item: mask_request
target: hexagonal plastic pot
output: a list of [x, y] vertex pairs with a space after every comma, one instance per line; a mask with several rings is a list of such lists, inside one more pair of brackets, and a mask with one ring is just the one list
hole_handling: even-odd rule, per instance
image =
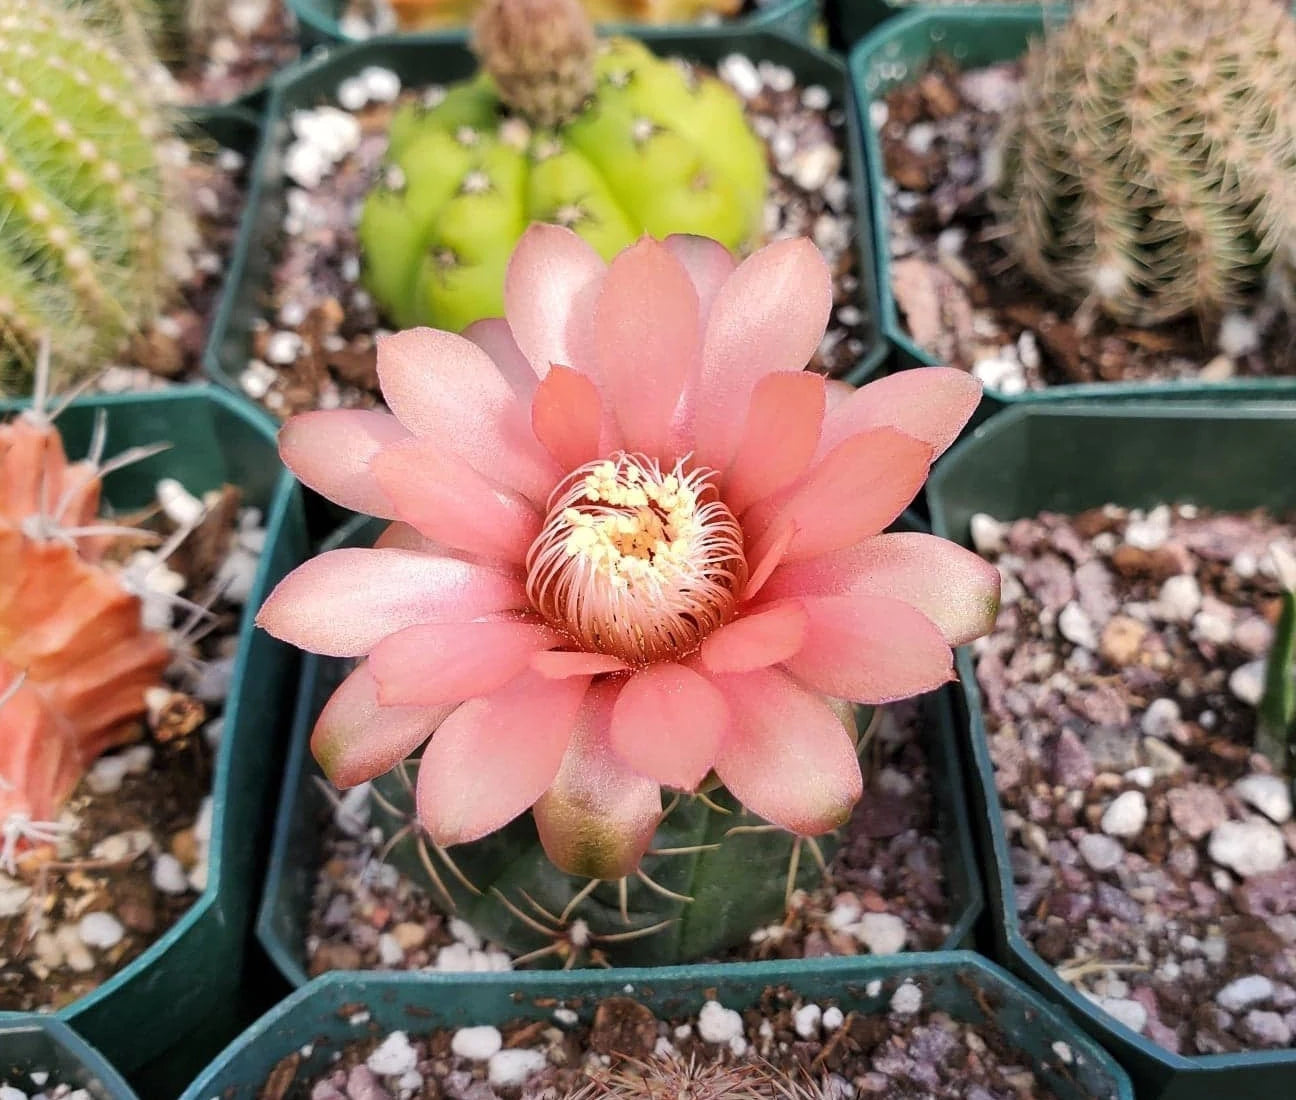
[[[1111, 503], [1145, 508], [1166, 501], [1185, 501], [1219, 509], [1248, 509], [1263, 505], [1280, 512], [1296, 509], [1296, 480], [1290, 476], [1296, 451], [1296, 406], [1256, 405], [1214, 410], [1193, 404], [1149, 403], [1143, 405], [1021, 406], [998, 415], [949, 452], [928, 483], [934, 533], [970, 546], [970, 516], [983, 511], [1005, 521], [1034, 515], [1044, 510], [1072, 513]], [[1057, 976], [1020, 933], [1009, 852], [974, 667], [966, 650], [958, 655], [958, 669], [970, 718], [974, 816], [981, 836], [997, 957], [1053, 1001], [1061, 1004], [1129, 1070], [1144, 1100], [1211, 1100], [1229, 1091], [1248, 1100], [1287, 1100], [1296, 1095], [1296, 1050], [1191, 1056], [1172, 1054], [1114, 1020]]]
[[[732, 30], [764, 30], [775, 31], [797, 39], [808, 38], [817, 13], [817, 0], [770, 0], [756, 5], [754, 10], [725, 21], [724, 28]], [[307, 46], [357, 40], [340, 25], [341, 14], [346, 5], [346, 0], [287, 0], [290, 9], [298, 20], [300, 37]], [[458, 43], [466, 41], [468, 31], [463, 28], [449, 28], [443, 31], [423, 32], [439, 41]], [[645, 24], [625, 23], [600, 24], [600, 34], [636, 34]], [[692, 30], [691, 24], [666, 24], [671, 31]]]
[[[914, 343], [901, 319], [891, 287], [888, 204], [883, 154], [876, 130], [869, 122], [869, 106], [896, 85], [911, 79], [937, 54], [947, 55], [963, 66], [982, 66], [1022, 56], [1029, 40], [1040, 36], [1045, 26], [1045, 9], [1038, 6], [990, 4], [954, 7], [917, 7], [877, 27], [850, 52], [849, 65], [852, 87], [858, 107], [876, 245], [876, 272], [883, 332], [895, 347], [899, 366], [930, 366], [938, 360]], [[1065, 384], [1010, 395], [987, 387], [985, 410], [1008, 405], [1032, 405], [1074, 399], [1097, 400], [1153, 399], [1221, 402], [1296, 397], [1296, 377], [1234, 379], [1216, 383], [1186, 381]]]
[[[85, 1090], [93, 1100], [135, 1100], [135, 1095], [114, 1068], [93, 1048], [86, 1043], [61, 1021], [53, 1018], [31, 1015], [0, 1023], [0, 1085], [8, 1085], [32, 1096], [59, 1083]], [[33, 1079], [32, 1074], [48, 1074]]]
[[[476, 61], [464, 45], [443, 41], [434, 36], [410, 35], [372, 39], [360, 44], [343, 46], [281, 74], [273, 84], [262, 144], [258, 155], [245, 218], [205, 358], [206, 373], [216, 382], [241, 394], [236, 382], [250, 356], [252, 321], [259, 316], [270, 287], [276, 240], [283, 218], [286, 191], [281, 159], [290, 137], [289, 120], [292, 111], [332, 100], [341, 81], [373, 64], [395, 70], [405, 86], [460, 80], [476, 71]], [[678, 56], [713, 65], [733, 51], [787, 66], [804, 82], [823, 85], [851, 113], [853, 108], [843, 63], [825, 52], [768, 31], [734, 30], [723, 28], [699, 28], [687, 32], [644, 30], [634, 34], [659, 54]], [[848, 161], [856, 212], [856, 247], [861, 259], [857, 303], [867, 317], [878, 317], [878, 301], [874, 284], [871, 206], [865, 188], [858, 126], [847, 118]], [[847, 380], [858, 383], [875, 373], [890, 351], [878, 328], [869, 336], [864, 355]]]
[[[307, 555], [308, 548], [299, 487], [278, 463], [272, 423], [226, 392], [209, 386], [81, 398], [58, 417], [69, 455], [85, 454], [98, 410], [107, 413], [107, 454], [170, 440], [173, 448], [110, 475], [105, 482], [106, 499], [119, 510], [132, 510], [152, 503], [157, 479], [173, 476], [197, 495], [230, 482], [240, 488], [245, 502], [263, 509], [267, 542], [240, 626], [238, 651], [213, 778], [214, 807], [209, 885], [181, 918], [141, 955], [98, 988], [55, 1012], [128, 1074], [147, 1071], [182, 1085], [242, 1023], [229, 1012], [239, 985], [242, 958], [254, 904], [284, 738], [275, 734], [289, 726], [298, 653], [254, 628], [253, 616], [273, 584]], [[0, 417], [19, 410], [21, 403], [0, 404]]]
[[[272, 1069], [288, 1084], [324, 1071], [337, 1049], [348, 1042], [400, 1029], [420, 1032], [471, 1025], [500, 1024], [521, 1018], [549, 1019], [557, 1002], [565, 1002], [588, 1021], [599, 998], [631, 995], [664, 1017], [693, 1014], [710, 998], [739, 1010], [757, 1005], [765, 989], [787, 987], [823, 1003], [831, 998], [845, 1011], [883, 1015], [895, 988], [908, 978], [923, 987], [925, 1004], [962, 1021], [995, 1029], [1009, 1041], [1060, 1100], [1133, 1100], [1130, 1082], [1114, 1061], [1055, 1010], [994, 965], [968, 952], [941, 952], [918, 957], [845, 958], [682, 967], [669, 972], [637, 970], [550, 973], [519, 991], [513, 974], [327, 974], [295, 992], [235, 1041], [186, 1092], [181, 1100], [255, 1100]], [[1054, 1045], [1069, 1046], [1070, 1062], [1064, 1064]]]
[[[348, 670], [348, 663], [307, 654], [303, 661], [296, 712], [266, 880], [256, 924], [256, 937], [285, 978], [296, 987], [307, 983], [305, 945], [312, 894], [321, 859], [321, 822], [329, 813], [328, 784], [309, 751], [309, 737], [321, 708]], [[923, 716], [925, 747], [933, 783], [950, 910], [949, 929], [941, 951], [972, 946], [974, 926], [984, 910], [984, 894], [977, 871], [965, 796], [966, 789], [953, 725], [951, 693], [942, 691], [926, 698]], [[370, 546], [386, 524], [357, 516], [322, 547]], [[543, 978], [544, 971], [515, 971], [513, 977], [521, 986]], [[640, 972], [665, 977], [680, 968], [660, 965]], [[926, 529], [917, 519], [906, 515], [899, 526], [905, 529]]]

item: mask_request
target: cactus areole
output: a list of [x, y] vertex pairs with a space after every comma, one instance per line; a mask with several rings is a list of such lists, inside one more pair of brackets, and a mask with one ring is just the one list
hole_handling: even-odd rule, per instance
[[392, 122], [386, 169], [366, 200], [359, 229], [366, 287], [398, 328], [424, 324], [454, 331], [503, 312], [503, 278], [509, 255], [527, 226], [536, 221], [571, 227], [607, 261], [645, 232], [663, 238], [675, 232], [704, 235], [744, 253], [760, 243], [767, 178], [765, 146], [748, 127], [740, 99], [715, 77], [687, 72], [630, 39], [597, 40], [579, 0], [489, 0], [475, 21], [474, 45], [483, 66], [479, 76], [445, 90], [443, 97], [401, 107]]
[[[571, 230], [539, 224], [525, 231], [504, 277], [506, 318], [477, 323], [464, 335], [420, 328], [380, 339], [377, 371], [390, 412], [349, 410], [308, 413], [287, 422], [280, 453], [302, 480], [341, 504], [392, 521], [374, 548], [330, 550], [285, 578], [260, 611], [258, 622], [275, 635], [324, 655], [363, 658], [319, 715], [311, 748], [333, 782], [350, 787], [400, 767], [425, 741], [409, 812], [436, 850], [475, 841], [455, 854], [492, 864], [480, 889], [516, 884], [514, 912], [538, 900], [568, 953], [593, 942], [589, 924], [555, 927], [599, 882], [638, 881], [642, 860], [704, 849], [719, 862], [669, 895], [677, 900], [704, 886], [731, 925], [748, 918], [743, 882], [772, 875], [727, 852], [726, 835], [745, 810], [752, 828], [811, 838], [842, 826], [863, 791], [848, 704], [880, 704], [932, 689], [952, 678], [952, 648], [987, 631], [997, 609], [998, 571], [970, 552], [928, 534], [881, 534], [906, 506], [977, 405], [980, 385], [965, 372], [935, 368], [892, 376], [857, 390], [802, 369], [821, 340], [832, 305], [830, 270], [809, 240], [772, 243], [739, 264], [718, 242], [695, 237], [643, 238], [607, 263]], [[501, 828], [531, 810], [533, 850], [594, 885], [556, 898], [552, 884], [571, 882], [538, 859], [520, 860]], [[710, 797], [728, 808], [695, 819]]]

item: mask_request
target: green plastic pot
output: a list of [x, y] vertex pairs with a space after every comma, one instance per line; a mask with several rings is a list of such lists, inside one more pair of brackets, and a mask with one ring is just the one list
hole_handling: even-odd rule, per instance
[[[174, 441], [171, 449], [112, 474], [105, 481], [105, 497], [116, 509], [130, 511], [153, 503], [156, 480], [172, 476], [197, 495], [229, 482], [240, 487], [245, 502], [263, 509], [267, 543], [240, 627], [238, 651], [213, 778], [213, 813], [209, 883], [184, 916], [145, 952], [92, 992], [56, 1012], [125, 1072], [187, 1078], [242, 1024], [227, 1011], [237, 990], [273, 798], [284, 737], [276, 735], [289, 724], [298, 653], [254, 628], [253, 615], [274, 583], [307, 556], [308, 548], [299, 487], [277, 462], [272, 423], [220, 389], [204, 386], [79, 399], [58, 420], [70, 456], [85, 454], [98, 411], [106, 413], [108, 455], [159, 441]], [[21, 404], [0, 405], [0, 416], [16, 411]], [[214, 1030], [209, 1021], [219, 1019], [225, 1031]]]
[[[767, 30], [779, 32], [796, 39], [808, 39], [817, 13], [817, 0], [769, 0], [755, 6], [753, 10], [724, 21], [724, 28], [732, 30]], [[346, 0], [286, 0], [298, 22], [299, 35], [306, 46], [356, 41], [340, 24], [341, 15], [346, 6]], [[440, 31], [420, 32], [439, 41], [461, 44], [467, 40], [467, 28], [448, 28]], [[600, 34], [636, 34], [644, 28], [643, 24], [627, 23], [599, 24]], [[690, 24], [668, 24], [670, 30], [692, 29]]]
[[[64, 1084], [87, 1091], [94, 1100], [135, 1100], [135, 1095], [113, 1067], [96, 1051], [59, 1020], [34, 1015], [7, 1022], [0, 1021], [0, 1082], [32, 1095], [56, 1084]], [[33, 1073], [49, 1073], [47, 1084], [42, 1085], [31, 1079]]]
[[[315, 880], [321, 863], [321, 821], [330, 813], [329, 786], [309, 751], [310, 734], [323, 704], [348, 671], [348, 663], [307, 654], [303, 662], [296, 712], [266, 880], [256, 926], [256, 936], [283, 976], [295, 987], [308, 982], [304, 947]], [[941, 834], [950, 907], [950, 930], [940, 950], [971, 947], [975, 925], [984, 910], [984, 894], [977, 874], [957, 740], [953, 732], [951, 692], [938, 692], [926, 698], [924, 714], [925, 748], [936, 794], [937, 825]], [[386, 524], [357, 516], [326, 542], [324, 549], [371, 545]], [[924, 523], [907, 513], [897, 526], [907, 530], [926, 530]], [[543, 971], [517, 971], [514, 976], [520, 984], [543, 979]], [[657, 975], [673, 974], [679, 967], [662, 966], [643, 971]]]
[[[476, 61], [464, 46], [432, 36], [407, 35], [372, 39], [362, 44], [342, 46], [280, 74], [273, 84], [262, 144], [255, 163], [246, 214], [204, 360], [207, 373], [216, 382], [243, 396], [236, 382], [250, 356], [252, 320], [260, 316], [268, 293], [285, 202], [282, 156], [290, 138], [289, 118], [292, 111], [332, 100], [339, 82], [371, 65], [383, 66], [397, 72], [405, 86], [461, 80], [476, 71]], [[646, 30], [634, 34], [657, 53], [684, 57], [712, 65], [734, 51], [790, 67], [802, 81], [823, 85], [852, 112], [844, 64], [827, 53], [768, 31], [701, 28], [687, 32]], [[878, 301], [870, 257], [873, 251], [869, 201], [865, 189], [858, 125], [847, 119], [849, 175], [854, 184], [857, 250], [860, 257], [860, 285], [856, 302], [868, 318], [878, 317]], [[874, 374], [890, 351], [879, 329], [867, 338], [865, 355], [846, 379], [857, 384]]]
[[[933, 366], [938, 360], [914, 343], [901, 320], [891, 286], [888, 204], [883, 156], [878, 134], [869, 121], [869, 106], [893, 87], [914, 78], [934, 55], [947, 55], [965, 67], [982, 66], [1023, 56], [1029, 40], [1040, 36], [1046, 24], [1046, 10], [1038, 6], [990, 5], [914, 8], [876, 28], [850, 52], [849, 71], [863, 131], [863, 143], [876, 246], [876, 274], [883, 332], [896, 349], [898, 364], [907, 367]], [[1296, 377], [1235, 379], [1211, 384], [1194, 380], [1155, 382], [1119, 382], [1057, 385], [1012, 395], [987, 387], [988, 408], [1007, 405], [1032, 405], [1074, 399], [1095, 400], [1158, 399], [1226, 402], [1296, 397]]]
[[[1111, 503], [1137, 508], [1178, 500], [1218, 509], [1296, 510], [1296, 480], [1290, 476], [1296, 451], [1296, 406], [1254, 405], [1213, 410], [1194, 404], [1148, 403], [1144, 405], [1024, 406], [1003, 412], [955, 447], [933, 474], [928, 487], [934, 533], [970, 546], [970, 516], [981, 511], [1007, 521], [1049, 511], [1072, 513]], [[1020, 934], [1008, 841], [995, 784], [979, 689], [968, 651], [958, 655], [958, 667], [970, 723], [974, 808], [980, 833], [998, 958], [1055, 1002], [1061, 1003], [1129, 1070], [1145, 1100], [1212, 1100], [1230, 1090], [1248, 1100], [1288, 1100], [1296, 1094], [1296, 1050], [1195, 1056], [1173, 1054], [1120, 1024], [1060, 979]]]
[[[826, 0], [825, 9], [832, 48], [847, 50], [877, 26], [892, 17], [909, 13], [920, 7], [966, 8], [984, 8], [991, 6], [980, 0], [949, 0], [945, 3], [927, 3], [922, 0]], [[1052, 4], [1033, 5], [1066, 9], [1070, 0], [1056, 0]], [[1026, 0], [1016, 4], [1009, 0], [1003, 0], [1001, 7], [1027, 7]]]
[[[271, 1070], [287, 1056], [300, 1052], [291, 1076], [301, 1081], [328, 1068], [336, 1051], [346, 1043], [400, 1029], [417, 1033], [469, 1025], [500, 1024], [521, 1018], [550, 1019], [556, 1002], [564, 1002], [588, 1021], [599, 998], [631, 995], [664, 1017], [695, 1013], [713, 997], [732, 1009], [755, 1007], [768, 987], [789, 987], [821, 1003], [831, 998], [845, 1011], [882, 1015], [895, 988], [908, 978], [922, 985], [925, 1004], [971, 1024], [996, 1026], [1060, 1100], [1133, 1100], [1129, 1080], [1109, 1056], [1042, 1001], [994, 965], [968, 952], [943, 952], [920, 957], [813, 959], [796, 965], [783, 962], [681, 967], [669, 973], [640, 970], [550, 973], [519, 992], [515, 974], [327, 974], [300, 989], [245, 1032], [194, 1083], [181, 1100], [254, 1100]], [[1072, 1062], [1064, 1065], [1052, 1046], [1061, 1040], [1071, 1048]]]

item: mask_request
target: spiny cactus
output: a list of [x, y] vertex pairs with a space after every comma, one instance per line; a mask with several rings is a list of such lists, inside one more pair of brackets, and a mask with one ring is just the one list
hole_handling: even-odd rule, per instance
[[[688, 23], [702, 20], [709, 16], [732, 16], [742, 7], [742, 0], [580, 0], [591, 18], [599, 22], [641, 23], [646, 24]], [[390, 0], [399, 26], [405, 30], [426, 30], [465, 25], [481, 5], [481, 0]]]
[[25, 378], [38, 337], [52, 333], [54, 358], [64, 372], [85, 371], [151, 318], [171, 291], [178, 267], [175, 250], [188, 244], [193, 233], [179, 198], [175, 162], [184, 146], [173, 140], [172, 125], [151, 99], [151, 82], [137, 53], [140, 44], [123, 45], [84, 9], [67, 0], [0, 0], [0, 86], [3, 90], [5, 126], [0, 137], [0, 289], [1, 381]]
[[[685, 1061], [679, 1058], [655, 1056], [645, 1061], [630, 1060], [613, 1072], [600, 1075], [568, 1092], [562, 1100], [662, 1100], [678, 1098], [690, 1100], [775, 1100], [776, 1094], [772, 1075], [756, 1063], [727, 1064], [716, 1062], [701, 1062], [692, 1057]], [[797, 1100], [800, 1094], [790, 1094], [789, 1100]]]
[[1296, 558], [1280, 546], [1274, 545], [1270, 552], [1277, 569], [1278, 580], [1281, 587], [1280, 608], [1273, 643], [1266, 661], [1264, 694], [1259, 705], [1256, 748], [1273, 761], [1275, 767], [1296, 781]]
[[1010, 248], [1023, 267], [1045, 287], [1124, 323], [1147, 325], [1194, 313], [1207, 320], [1246, 304], [1269, 280], [1285, 285], [1296, 257], [1296, 23], [1279, 0], [1189, 0], [1164, 6], [1136, 0], [1093, 0], [1076, 8], [1070, 20], [1031, 46], [1026, 59], [1022, 104], [1007, 125], [994, 203], [1011, 232]]
[[101, 486], [98, 454], [78, 463], [68, 462], [60, 436], [38, 405], [0, 428], [0, 861], [12, 863], [19, 840], [41, 836], [41, 823], [49, 822], [89, 766], [103, 751], [136, 738], [148, 688], [156, 686], [171, 657], [165, 635], [142, 628], [140, 599], [123, 586], [120, 571], [105, 564], [117, 530], [95, 525]]
[[397, 326], [429, 325], [458, 331], [477, 320], [503, 313], [504, 266], [527, 225], [538, 220], [569, 226], [608, 260], [644, 232], [661, 238], [677, 232], [711, 236], [733, 250], [754, 247], [761, 234], [766, 181], [765, 149], [746, 124], [740, 100], [715, 77], [693, 79], [637, 42], [620, 38], [597, 44], [577, 0], [489, 0], [477, 24], [476, 41], [485, 72], [451, 89], [437, 106], [407, 105], [393, 120], [386, 172], [366, 200], [359, 232], [365, 259], [365, 285]]
[[[406, 764], [373, 782], [373, 821], [385, 834], [384, 856], [426, 889], [438, 907], [466, 921], [483, 937], [517, 955], [515, 963], [545, 966], [669, 965], [705, 957], [745, 941], [754, 930], [783, 917], [793, 888], [814, 888], [839, 842], [834, 834], [806, 840], [769, 825], [744, 810], [726, 790], [713, 786], [706, 794], [678, 796], [665, 806], [650, 848], [633, 875], [611, 882], [559, 872], [546, 854], [532, 816], [526, 815], [479, 841], [446, 850], [431, 844], [418, 825], [414, 805], [414, 785]], [[837, 702], [835, 706], [853, 734], [874, 711]]]

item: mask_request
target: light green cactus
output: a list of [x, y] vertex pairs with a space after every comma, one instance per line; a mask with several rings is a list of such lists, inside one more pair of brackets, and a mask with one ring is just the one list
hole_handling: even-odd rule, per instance
[[0, 317], [4, 342], [0, 349], [0, 379], [18, 380], [42, 334], [51, 334], [55, 362], [62, 374], [98, 368], [100, 359], [153, 316], [173, 284], [169, 252], [193, 232], [176, 202], [173, 130], [169, 118], [151, 99], [151, 83], [133, 44], [125, 45], [68, 0], [0, 0], [0, 84], [4, 97], [0, 139]]
[[[784, 917], [794, 887], [813, 888], [840, 842], [835, 833], [812, 839], [796, 837], [749, 814], [720, 786], [698, 795], [681, 795], [666, 804], [651, 847], [634, 875], [614, 881], [582, 878], [556, 870], [541, 845], [532, 816], [527, 814], [481, 840], [446, 850], [433, 846], [419, 826], [414, 808], [413, 761], [409, 761], [373, 783], [372, 820], [386, 836], [385, 857], [424, 888], [439, 907], [469, 923], [482, 937], [516, 954], [516, 963], [545, 966], [670, 965], [710, 956], [749, 939], [752, 932]], [[853, 737], [879, 712], [838, 702], [836, 706]]]
[[1009, 234], [1008, 245], [1020, 264], [1046, 288], [1122, 323], [1147, 325], [1190, 314], [1213, 320], [1229, 309], [1244, 308], [1266, 284], [1290, 295], [1291, 266], [1296, 259], [1296, 23], [1280, 0], [1187, 0], [1161, 6], [1137, 0], [1090, 0], [1032, 46], [1027, 54], [1020, 107], [1006, 124], [993, 203]]
[[[426, 324], [457, 331], [480, 318], [502, 314], [504, 271], [511, 251], [527, 226], [536, 220], [569, 226], [608, 259], [645, 232], [661, 238], [676, 232], [707, 235], [740, 252], [760, 243], [767, 181], [765, 147], [747, 125], [740, 99], [715, 77], [693, 77], [633, 40], [617, 39], [595, 44], [584, 10], [573, 0], [501, 0], [484, 8], [476, 39], [485, 72], [449, 89], [441, 103], [403, 107], [392, 122], [387, 169], [366, 200], [359, 229], [367, 288], [398, 327]], [[491, 18], [511, 20], [502, 33]]]
[[1280, 607], [1273, 643], [1266, 661], [1264, 693], [1258, 707], [1256, 749], [1270, 759], [1281, 773], [1287, 773], [1296, 783], [1296, 558], [1276, 544], [1271, 550], [1281, 588]]

